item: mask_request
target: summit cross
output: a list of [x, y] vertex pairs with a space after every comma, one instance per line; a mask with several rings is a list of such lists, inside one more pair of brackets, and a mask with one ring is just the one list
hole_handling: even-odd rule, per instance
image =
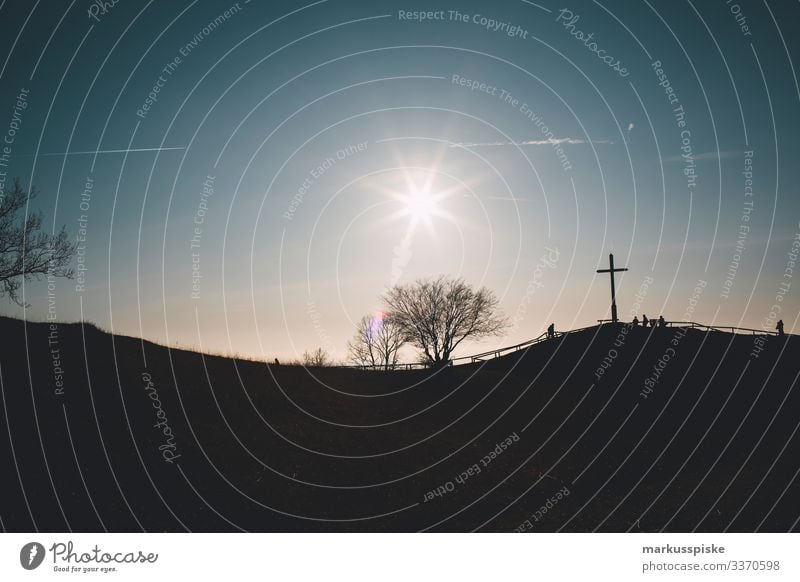
[[628, 268], [614, 268], [614, 256], [612, 252], [609, 256], [609, 269], [603, 269], [597, 270], [597, 273], [610, 273], [611, 295], [611, 321], [614, 323], [618, 322], [617, 310], [615, 296], [615, 273], [618, 272], [628, 271]]

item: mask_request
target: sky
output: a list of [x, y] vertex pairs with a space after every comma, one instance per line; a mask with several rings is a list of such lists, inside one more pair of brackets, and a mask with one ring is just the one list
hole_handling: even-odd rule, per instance
[[800, 281], [792, 278], [800, 233], [798, 85], [800, 6], [797, 2], [715, 1], [501, 2], [285, 2], [181, 0], [172, 2], [8, 1], [0, 3], [0, 133], [4, 133], [3, 186], [16, 177], [39, 192], [29, 211], [41, 210], [48, 232], [64, 226], [79, 246], [76, 279], [25, 283], [25, 309], [3, 298], [0, 313], [35, 321], [88, 321], [116, 333], [209, 352], [289, 360], [320, 346], [342, 361], [358, 319], [382, 308], [380, 297], [390, 286], [445, 274], [494, 291], [512, 325], [504, 336], [461, 346], [460, 356], [538, 337], [552, 321], [559, 331], [588, 326], [610, 316], [609, 276], [594, 271], [607, 267], [609, 253], [628, 271], [616, 277], [620, 319], [642, 316], [769, 330], [782, 318], [788, 331], [798, 329]]

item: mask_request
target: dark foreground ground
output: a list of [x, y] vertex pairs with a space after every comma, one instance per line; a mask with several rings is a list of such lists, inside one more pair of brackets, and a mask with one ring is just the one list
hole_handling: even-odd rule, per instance
[[[2, 397], [0, 401], [0, 520], [5, 531], [415, 531], [512, 531], [516, 529], [535, 531], [797, 531], [800, 514], [800, 396], [796, 385], [800, 366], [800, 340], [770, 337], [759, 357], [752, 357], [753, 337], [693, 330], [678, 338], [676, 329], [634, 330], [614, 345], [622, 326], [607, 325], [552, 340], [490, 362], [431, 373], [424, 371], [382, 372], [274, 366], [178, 351], [76, 325], [58, 325], [57, 344], [48, 344], [49, 326], [0, 318]], [[608, 367], [598, 379], [595, 373], [605, 360]], [[654, 365], [663, 367], [656, 383]]]

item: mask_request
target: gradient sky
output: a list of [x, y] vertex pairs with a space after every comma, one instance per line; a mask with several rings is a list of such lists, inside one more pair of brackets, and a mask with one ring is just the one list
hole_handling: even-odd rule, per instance
[[[20, 90], [29, 90], [5, 171], [41, 191], [34, 206], [43, 211], [47, 228], [64, 226], [77, 237], [82, 214], [86, 219], [84, 290], [76, 280], [58, 280], [54, 293], [58, 321], [88, 320], [119, 333], [209, 351], [288, 359], [321, 345], [341, 359], [357, 319], [380, 308], [379, 296], [388, 285], [445, 273], [494, 290], [513, 325], [504, 337], [462, 347], [461, 355], [537, 337], [552, 320], [558, 329], [581, 328], [609, 315], [608, 275], [596, 275], [611, 253], [630, 271], [618, 279], [618, 308], [624, 320], [637, 309], [636, 293], [650, 280], [637, 313], [683, 321], [697, 281], [706, 282], [691, 319], [702, 323], [773, 329], [776, 303], [788, 330], [797, 329], [800, 283], [785, 274], [800, 220], [798, 47], [800, 7], [796, 2], [524, 2], [316, 2], [128, 1], [89, 15], [93, 1], [54, 2], [5, 1], [0, 7], [4, 62], [0, 71], [0, 132], [10, 128]], [[4, 300], [0, 313], [42, 321], [48, 314], [48, 287], [42, 282], [25, 285], [26, 310]], [[427, 188], [436, 201], [433, 215], [412, 225], [407, 197]], [[439, 18], [418, 23], [400, 14], [419, 10], [440, 11]], [[746, 152], [752, 152], [752, 196], [745, 195]], [[657, 60], [678, 101], [671, 104], [655, 68]], [[694, 181], [687, 178], [682, 145], [692, 148]], [[87, 178], [93, 185], [88, 207], [81, 204]], [[616, 72], [594, 50], [621, 62]], [[146, 113], [143, 108], [155, 86], [159, 91]], [[673, 110], [681, 106], [684, 127]]]

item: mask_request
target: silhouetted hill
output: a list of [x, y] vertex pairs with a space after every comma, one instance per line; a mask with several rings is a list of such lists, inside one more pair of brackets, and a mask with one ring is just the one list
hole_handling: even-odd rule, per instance
[[[74, 324], [58, 326], [53, 344], [49, 324], [0, 319], [2, 392], [0, 422], [0, 463], [2, 467], [1, 525], [8, 531], [215, 531], [222, 530], [285, 531], [530, 530], [600, 531], [710, 531], [797, 530], [800, 399], [795, 385], [800, 367], [798, 338], [768, 338], [759, 356], [753, 358], [754, 337], [696, 330], [634, 328], [624, 335], [622, 325], [605, 325], [551, 340], [499, 359], [432, 372], [423, 370], [386, 372], [268, 365], [176, 350]], [[56, 368], [61, 368], [64, 394], [58, 394]], [[657, 376], [653, 368], [669, 358]]]

